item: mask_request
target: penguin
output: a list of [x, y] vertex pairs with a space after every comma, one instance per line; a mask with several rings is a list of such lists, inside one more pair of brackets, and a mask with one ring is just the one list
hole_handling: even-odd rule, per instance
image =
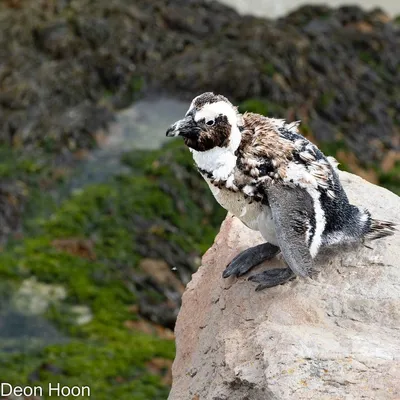
[[257, 283], [256, 291], [282, 284], [297, 277], [313, 277], [313, 260], [322, 248], [347, 243], [361, 243], [395, 234], [395, 223], [373, 219], [367, 209], [350, 204], [338, 176], [337, 163], [334, 158], [325, 156], [316, 146], [300, 134], [298, 128], [299, 122], [288, 123], [281, 119], [276, 119], [249, 112], [240, 114], [235, 106], [223, 95], [206, 92], [194, 98], [184, 118], [171, 125], [165, 135], [171, 137], [181, 136], [191, 152], [197, 169], [206, 181], [216, 200], [221, 206], [241, 220], [248, 228], [260, 232], [266, 243], [244, 250], [230, 262], [223, 273], [223, 278], [243, 275], [262, 262], [272, 258], [281, 252], [288, 267], [272, 269], [250, 276], [249, 280]]

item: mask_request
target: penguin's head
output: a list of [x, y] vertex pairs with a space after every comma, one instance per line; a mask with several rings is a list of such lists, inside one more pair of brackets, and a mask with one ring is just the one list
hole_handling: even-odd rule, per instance
[[172, 124], [165, 134], [169, 137], [182, 136], [186, 145], [193, 150], [200, 152], [204, 152], [212, 149], [218, 147], [230, 149], [232, 152], [236, 151], [241, 139], [241, 135], [239, 126], [241, 119], [236, 107], [225, 97], [221, 95], [217, 95], [211, 92], [206, 92], [194, 98], [184, 118]]

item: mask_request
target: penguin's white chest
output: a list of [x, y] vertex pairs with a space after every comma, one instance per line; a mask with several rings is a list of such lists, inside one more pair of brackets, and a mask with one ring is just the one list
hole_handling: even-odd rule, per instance
[[237, 217], [249, 228], [253, 230], [260, 231], [265, 240], [273, 244], [277, 245], [275, 229], [272, 219], [271, 211], [269, 207], [258, 202], [253, 202], [250, 204], [245, 198], [242, 192], [232, 192], [225, 188], [218, 188], [212, 184], [208, 178], [204, 177], [218, 203], [225, 209]]

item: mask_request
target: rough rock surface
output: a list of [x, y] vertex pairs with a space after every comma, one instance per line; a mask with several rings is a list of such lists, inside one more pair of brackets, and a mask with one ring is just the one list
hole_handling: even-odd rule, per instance
[[[239, 252], [262, 241], [261, 237], [244, 227], [238, 219], [228, 215], [214, 244], [204, 257], [202, 267], [194, 274], [183, 297], [183, 303], [176, 325], [177, 354], [173, 367], [173, 387], [168, 400], [317, 399], [321, 400], [346, 399], [400, 400], [400, 234], [373, 242], [369, 248], [362, 247], [322, 254], [316, 262], [321, 272], [315, 280], [297, 280], [288, 284], [258, 292], [254, 291], [255, 285], [243, 278], [223, 280], [221, 276], [226, 264]], [[341, 172], [341, 178], [352, 202], [368, 207], [375, 217], [398, 222], [400, 214], [400, 198], [387, 190], [373, 185], [353, 175]], [[275, 258], [260, 268], [276, 266], [278, 262]]]

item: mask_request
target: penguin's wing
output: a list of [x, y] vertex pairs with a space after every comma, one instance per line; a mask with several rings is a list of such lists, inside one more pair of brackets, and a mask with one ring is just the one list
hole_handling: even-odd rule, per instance
[[312, 198], [305, 189], [298, 187], [289, 187], [282, 184], [275, 184], [270, 186], [266, 189], [269, 203], [276, 232], [278, 243], [286, 262], [292, 271], [297, 275], [302, 277], [311, 276], [313, 268], [313, 263], [309, 248], [308, 242], [313, 229], [312, 224], [312, 216], [314, 212]]

